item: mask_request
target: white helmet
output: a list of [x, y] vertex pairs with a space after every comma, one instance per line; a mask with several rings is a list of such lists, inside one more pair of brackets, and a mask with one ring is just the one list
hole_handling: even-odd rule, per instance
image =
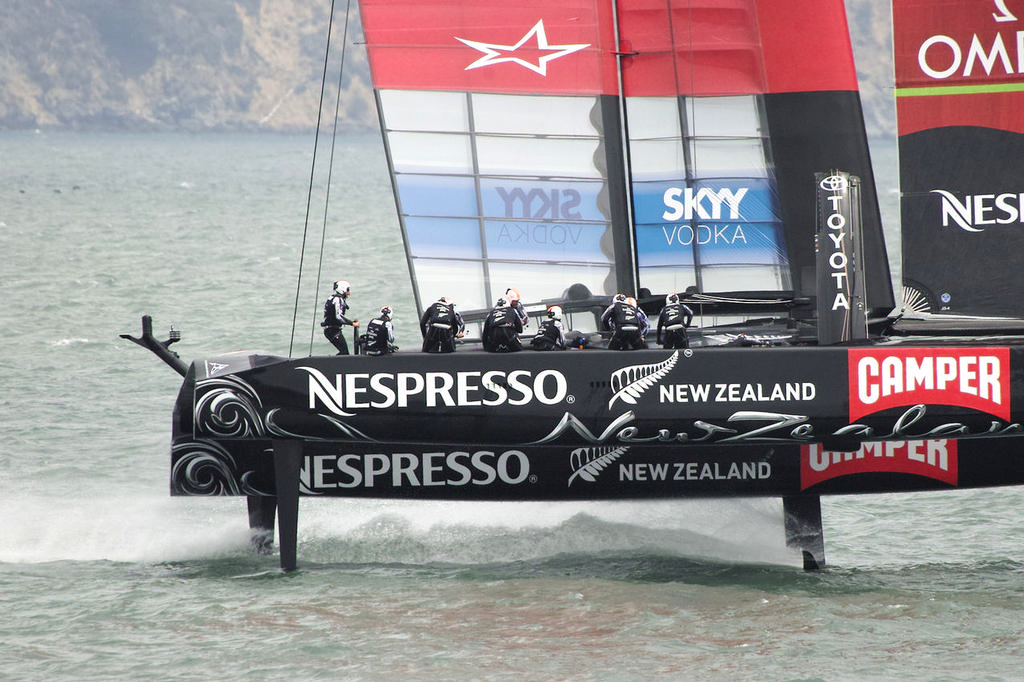
[[348, 281], [344, 280], [336, 280], [333, 285], [334, 293], [347, 297], [350, 291], [350, 285]]
[[633, 297], [631, 296], [626, 298], [625, 302], [630, 306], [634, 308], [638, 307], [637, 300]]
[[556, 320], [562, 320], [562, 311], [561, 307], [557, 305], [552, 305], [554, 306], [549, 307], [547, 313], [549, 318]]
[[388, 320], [392, 319], [393, 312], [391, 307], [389, 305], [385, 305], [380, 309], [380, 313], [383, 319]]
[[512, 288], [508, 288], [505, 293], [507, 298], [509, 302], [513, 303], [520, 300], [520, 295], [517, 290]]
[[679, 302], [679, 297], [677, 293], [671, 293], [666, 296], [665, 303], [666, 305], [670, 305], [675, 304]]

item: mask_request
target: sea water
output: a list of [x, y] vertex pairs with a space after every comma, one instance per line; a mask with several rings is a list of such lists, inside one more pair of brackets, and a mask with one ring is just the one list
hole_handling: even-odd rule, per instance
[[[382, 304], [394, 307], [399, 345], [417, 345], [417, 321], [381, 147], [377, 136], [339, 138], [328, 198], [325, 172], [310, 169], [313, 136], [0, 133], [0, 626], [0, 679], [683, 680], [1023, 680], [1024, 632], [1024, 494], [1019, 489], [823, 498], [827, 570], [805, 574], [785, 548], [778, 500], [510, 504], [301, 499], [299, 519], [299, 571], [280, 573], [277, 557], [251, 553], [243, 498], [170, 498], [168, 478], [171, 409], [181, 378], [156, 357], [118, 336], [139, 333], [141, 314], [151, 314], [159, 338], [172, 326], [183, 334], [174, 348], [185, 360], [240, 348], [301, 356], [332, 351], [317, 326], [320, 304], [334, 278], [352, 282], [353, 314], [367, 321]], [[875, 146], [879, 192], [888, 226], [897, 222], [893, 142]], [[322, 162], [333, 152], [323, 141], [317, 155]]]

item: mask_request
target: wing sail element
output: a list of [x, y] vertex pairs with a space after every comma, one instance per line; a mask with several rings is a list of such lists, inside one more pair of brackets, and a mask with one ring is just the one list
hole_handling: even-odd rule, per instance
[[[801, 293], [814, 287], [814, 171], [841, 167], [868, 180], [872, 179], [844, 11], [841, 0], [572, 0], [552, 4], [525, 0], [361, 0], [363, 25], [402, 226], [419, 309], [441, 296], [456, 296], [463, 310], [488, 309], [507, 287], [517, 288], [527, 302], [628, 293], [679, 291]], [[867, 252], [881, 257], [874, 270], [885, 283], [876, 293], [877, 305], [891, 305], [891, 290], [872, 182], [865, 182]]]

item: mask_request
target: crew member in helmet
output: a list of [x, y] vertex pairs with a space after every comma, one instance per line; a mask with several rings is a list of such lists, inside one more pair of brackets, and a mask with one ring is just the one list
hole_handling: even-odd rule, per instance
[[366, 354], [375, 356], [389, 354], [398, 349], [394, 344], [394, 336], [392, 319], [393, 313], [391, 306], [385, 305], [380, 309], [380, 314], [368, 323], [365, 338]]
[[519, 292], [515, 289], [509, 287], [506, 291], [505, 298], [516, 313], [525, 328], [528, 324], [528, 316], [523, 304]]
[[670, 293], [665, 300], [665, 305], [660, 312], [657, 327], [657, 341], [664, 349], [672, 349], [689, 348], [688, 336], [686, 330], [692, 322], [693, 312], [689, 307], [682, 303], [677, 293]]
[[422, 351], [430, 353], [447, 353], [455, 351], [455, 338], [461, 338], [464, 334], [465, 325], [461, 316], [455, 309], [455, 304], [447, 297], [442, 297], [432, 304], [425, 310], [420, 322], [421, 331], [423, 335]]
[[638, 349], [643, 347], [641, 323], [638, 313], [638, 308], [630, 305], [627, 301], [627, 297], [620, 293], [615, 295], [612, 303], [604, 312], [601, 319], [602, 327], [613, 332], [608, 344], [609, 349], [615, 350]]
[[350, 294], [350, 286], [348, 281], [338, 280], [333, 283], [333, 293], [326, 301], [324, 307], [324, 318], [321, 323], [326, 337], [338, 350], [338, 355], [349, 355], [349, 350], [343, 331], [345, 326], [359, 327], [359, 320], [351, 320], [345, 316], [349, 307], [348, 298]]
[[548, 308], [547, 317], [540, 323], [538, 331], [531, 341], [531, 347], [536, 350], [546, 351], [551, 350], [565, 350], [567, 346], [562, 321], [562, 310], [560, 306], [554, 305]]
[[641, 342], [643, 342], [645, 348], [646, 346], [645, 339], [650, 327], [649, 320], [644, 310], [639, 306], [636, 297], [628, 296], [626, 302], [636, 310], [638, 319], [640, 324], [640, 332]]
[[483, 321], [482, 340], [484, 350], [491, 352], [515, 352], [522, 349], [521, 342], [518, 335], [523, 331], [522, 321], [510, 302], [504, 298], [499, 298], [496, 305]]

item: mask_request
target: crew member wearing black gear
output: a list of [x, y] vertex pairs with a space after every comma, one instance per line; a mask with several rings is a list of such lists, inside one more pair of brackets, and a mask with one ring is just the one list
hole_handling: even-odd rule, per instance
[[502, 298], [497, 301], [496, 306], [484, 320], [482, 335], [483, 349], [490, 352], [515, 352], [521, 350], [522, 346], [518, 334], [523, 331], [523, 324], [518, 314], [506, 299]]
[[371, 320], [367, 326], [367, 330], [364, 337], [365, 341], [366, 354], [375, 356], [389, 354], [398, 349], [394, 344], [394, 336], [392, 320], [393, 313], [390, 306], [381, 307], [380, 315]]
[[538, 331], [531, 341], [531, 347], [535, 350], [547, 351], [552, 350], [566, 350], [566, 342], [562, 322], [562, 309], [558, 306], [551, 306], [548, 310], [547, 318], [540, 323]]
[[657, 328], [657, 341], [664, 349], [674, 349], [689, 348], [688, 336], [686, 330], [690, 326], [693, 316], [693, 311], [680, 301], [678, 294], [672, 293], [666, 297], [666, 304], [660, 312]]
[[449, 353], [455, 351], [455, 338], [463, 336], [465, 327], [462, 317], [455, 309], [455, 304], [446, 297], [442, 297], [426, 309], [421, 319], [420, 324], [423, 340], [422, 351], [429, 353]]
[[624, 294], [619, 293], [615, 296], [612, 303], [602, 314], [601, 323], [604, 328], [613, 331], [607, 347], [613, 350], [638, 349], [643, 348], [643, 332], [640, 319], [636, 307], [629, 305]]
[[347, 300], [350, 292], [350, 286], [348, 282], [343, 280], [334, 281], [334, 289], [332, 294], [326, 301], [324, 307], [324, 318], [321, 323], [325, 336], [338, 350], [338, 355], [349, 355], [349, 350], [344, 334], [344, 326], [360, 327], [358, 320], [349, 320], [345, 314], [350, 307]]

